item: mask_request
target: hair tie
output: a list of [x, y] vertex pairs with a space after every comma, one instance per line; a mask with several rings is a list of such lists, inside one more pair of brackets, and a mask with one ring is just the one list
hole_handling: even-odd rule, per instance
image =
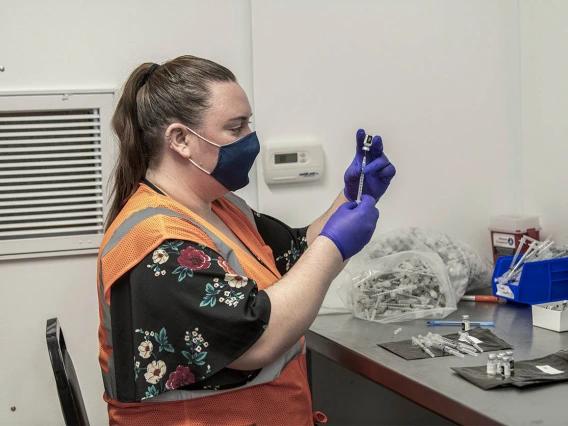
[[160, 65], [155, 63], [149, 68], [149, 70], [145, 76], [144, 78], [141, 86], [145, 85], [149, 79], [155, 71]]

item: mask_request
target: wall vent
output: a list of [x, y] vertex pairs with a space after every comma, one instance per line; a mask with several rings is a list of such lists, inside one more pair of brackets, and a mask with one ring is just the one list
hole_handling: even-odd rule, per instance
[[0, 96], [0, 257], [23, 257], [54, 254], [75, 254], [98, 249], [103, 233], [104, 210], [108, 155], [108, 129], [113, 98], [111, 94], [42, 95]]

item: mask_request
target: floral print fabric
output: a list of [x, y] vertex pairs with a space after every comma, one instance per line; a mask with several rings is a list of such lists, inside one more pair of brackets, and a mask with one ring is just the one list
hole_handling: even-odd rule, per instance
[[271, 247], [278, 270], [283, 275], [295, 264], [300, 257], [308, 249], [307, 238], [307, 227], [301, 228], [292, 228], [275, 218], [253, 211], [256, 225], [259, 232], [267, 245]]
[[[130, 285], [132, 341], [130, 346], [135, 349], [132, 357], [134, 377], [129, 394], [134, 394], [136, 402], [176, 389], [222, 389], [241, 385], [255, 377], [258, 372], [228, 370], [228, 366], [256, 342], [268, 324], [270, 312], [270, 302], [264, 291], [259, 295], [257, 284], [246, 277], [238, 275], [218, 253], [207, 247], [186, 241], [168, 240], [149, 253], [143, 261], [130, 271], [129, 280]], [[111, 309], [120, 309], [120, 302], [111, 299]], [[123, 343], [124, 349], [115, 347], [115, 351], [127, 350]]]

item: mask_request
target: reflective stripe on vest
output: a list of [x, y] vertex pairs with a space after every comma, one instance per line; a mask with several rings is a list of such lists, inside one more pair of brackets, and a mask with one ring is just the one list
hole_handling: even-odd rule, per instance
[[179, 400], [186, 400], [215, 395], [238, 390], [270, 382], [277, 379], [282, 371], [285, 369], [289, 362], [295, 359], [301, 354], [306, 352], [305, 344], [302, 340], [297, 342], [294, 346], [281, 357], [273, 363], [263, 368], [260, 372], [254, 379], [242, 386], [234, 388], [222, 390], [172, 390], [151, 398], [144, 399], [142, 402], [159, 402]]

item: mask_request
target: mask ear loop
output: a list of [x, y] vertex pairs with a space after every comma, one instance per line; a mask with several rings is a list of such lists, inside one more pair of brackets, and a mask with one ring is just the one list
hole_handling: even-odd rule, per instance
[[[213, 142], [205, 138], [197, 133], [193, 130], [186, 126], [184, 126], [184, 127], [199, 138], [209, 143], [210, 144], [219, 148], [222, 148], [222, 146]], [[223, 146], [227, 146], [235, 143], [241, 139], [249, 135], [246, 135], [242, 137], [224, 145]]]
[[222, 146], [210, 141], [197, 133], [188, 127], [186, 126], [184, 126], [184, 127], [196, 136], [212, 145], [213, 145], [220, 148]]
[[[200, 166], [194, 161], [189, 157], [186, 159], [189, 160], [192, 164], [205, 173], [209, 175], [211, 175], [212, 174]], [[200, 138], [205, 140], [205, 141], [210, 143], [218, 147], [221, 147], [218, 145], [213, 143], [202, 137], [196, 133], [192, 130], [186, 127], [186, 128]], [[170, 149], [173, 149], [171, 138], [171, 134], [167, 135], [166, 136], [166, 140], [169, 141], [169, 145]]]
[[[185, 125], [184, 127], [196, 136], [201, 139], [216, 147], [221, 148], [221, 146], [215, 143], [210, 141], [197, 133]], [[192, 164], [205, 173], [209, 175], [213, 172], [209, 172], [200, 166], [194, 161], [193, 161], [190, 156], [188, 159]]]

